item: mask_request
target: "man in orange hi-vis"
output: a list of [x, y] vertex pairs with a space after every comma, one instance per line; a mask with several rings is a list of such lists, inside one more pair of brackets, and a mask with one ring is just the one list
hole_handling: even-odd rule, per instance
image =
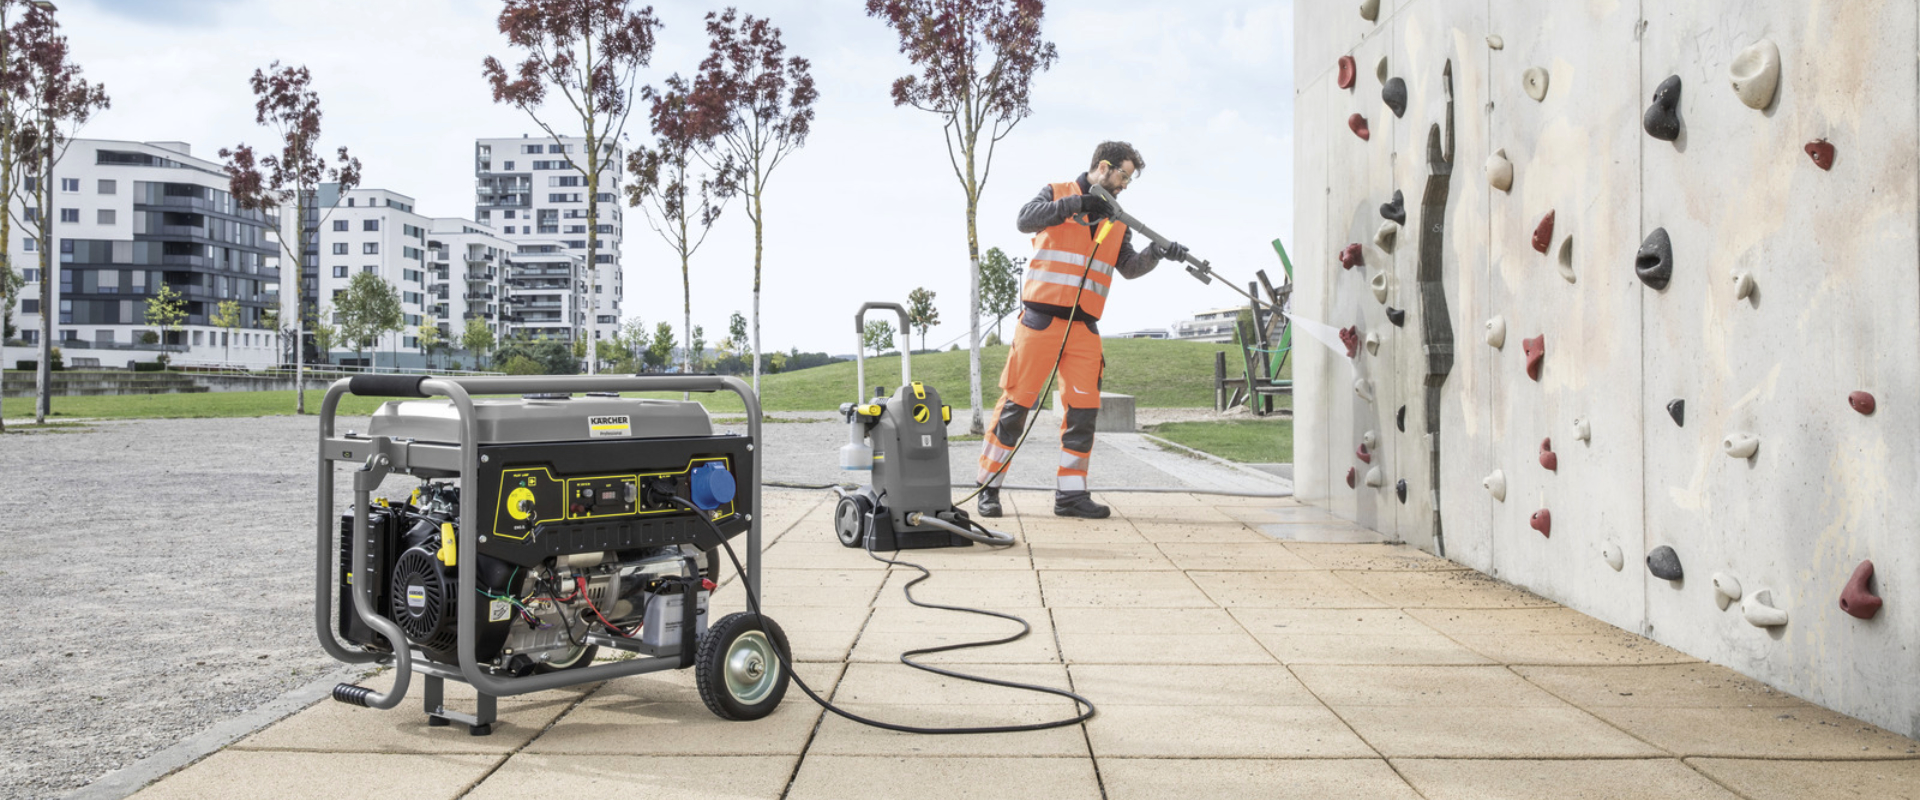
[[1027, 421], [1057, 363], [1064, 408], [1054, 513], [1059, 516], [1099, 519], [1109, 516], [1110, 508], [1092, 501], [1087, 478], [1098, 410], [1104, 361], [1097, 326], [1114, 283], [1114, 272], [1133, 280], [1153, 270], [1162, 259], [1182, 260], [1187, 249], [1177, 243], [1134, 251], [1126, 225], [1110, 219], [1111, 204], [1089, 193], [1096, 183], [1117, 197], [1145, 163], [1130, 143], [1109, 141], [1096, 147], [1088, 171], [1071, 181], [1048, 185], [1019, 212], [1018, 229], [1034, 235], [1035, 252], [1028, 265], [1022, 292], [1023, 311], [999, 385], [1003, 389], [980, 458], [978, 510], [983, 517], [1000, 517], [999, 485]]

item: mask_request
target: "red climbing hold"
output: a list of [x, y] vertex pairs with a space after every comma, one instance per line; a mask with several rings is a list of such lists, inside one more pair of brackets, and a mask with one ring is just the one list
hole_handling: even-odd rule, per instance
[[1351, 89], [1355, 83], [1356, 67], [1354, 59], [1349, 55], [1343, 55], [1338, 60], [1337, 84], [1340, 89]]
[[1840, 606], [1846, 613], [1861, 619], [1871, 619], [1876, 615], [1882, 604], [1882, 599], [1874, 594], [1867, 588], [1867, 583], [1874, 575], [1874, 566], [1870, 560], [1865, 560], [1857, 567], [1843, 589], [1839, 602]]
[[1871, 393], [1864, 391], [1854, 391], [1849, 396], [1849, 405], [1857, 412], [1863, 415], [1872, 415], [1876, 408], [1876, 399]]
[[1550, 538], [1551, 532], [1551, 515], [1549, 509], [1542, 509], [1535, 512], [1530, 519], [1530, 526], [1534, 529], [1540, 532], [1544, 536]]
[[1526, 359], [1526, 372], [1529, 378], [1537, 382], [1539, 380], [1544, 358], [1544, 334], [1537, 337], [1523, 340], [1523, 348]]
[[1532, 246], [1535, 250], [1543, 254], [1548, 252], [1552, 239], [1554, 228], [1555, 212], [1550, 210], [1541, 220], [1538, 224], [1531, 240]]
[[1355, 488], [1355, 469], [1350, 467], [1346, 475], [1346, 485], [1350, 488]]
[[1367, 121], [1360, 113], [1354, 113], [1349, 118], [1349, 127], [1357, 136], [1363, 140], [1370, 140], [1370, 132]]
[[1543, 440], [1540, 446], [1539, 461], [1542, 467], [1557, 473], [1557, 454], [1552, 450], [1550, 438]]
[[1364, 259], [1361, 244], [1353, 243], [1344, 248], [1338, 256], [1343, 269], [1351, 269], [1356, 266], [1364, 266]]
[[1339, 336], [1346, 349], [1348, 358], [1355, 358], [1361, 341], [1356, 327], [1343, 328], [1339, 332]]
[[1357, 457], [1364, 463], [1371, 463], [1371, 456], [1366, 445], [1363, 443], [1358, 446], [1356, 453]]
[[1816, 140], [1805, 145], [1804, 149], [1816, 165], [1823, 170], [1830, 171], [1835, 157], [1835, 146], [1823, 138]]

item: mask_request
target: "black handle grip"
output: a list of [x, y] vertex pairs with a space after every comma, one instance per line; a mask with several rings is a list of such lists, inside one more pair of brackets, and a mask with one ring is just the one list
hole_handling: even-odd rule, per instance
[[393, 375], [356, 375], [349, 379], [348, 391], [355, 395], [364, 396], [389, 397], [425, 398], [430, 396], [421, 389], [421, 385], [427, 378], [423, 376]]

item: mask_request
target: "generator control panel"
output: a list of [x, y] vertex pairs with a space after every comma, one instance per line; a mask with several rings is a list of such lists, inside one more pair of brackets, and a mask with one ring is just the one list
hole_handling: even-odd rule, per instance
[[[682, 507], [663, 497], [667, 494], [696, 501], [706, 480], [695, 481], [716, 469], [731, 471], [726, 457], [692, 458], [682, 470], [572, 476], [556, 474], [549, 465], [510, 467], [501, 470], [497, 504], [493, 516], [492, 535], [511, 540], [527, 539], [543, 523], [631, 518], [684, 512]], [[724, 519], [736, 513], [732, 499], [713, 508], [713, 520]]]

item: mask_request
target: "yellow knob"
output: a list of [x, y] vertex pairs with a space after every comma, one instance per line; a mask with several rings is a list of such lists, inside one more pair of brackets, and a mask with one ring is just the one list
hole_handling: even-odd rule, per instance
[[524, 487], [518, 487], [511, 492], [508, 499], [508, 512], [515, 520], [526, 520], [531, 514], [534, 507], [534, 494], [528, 489]]

